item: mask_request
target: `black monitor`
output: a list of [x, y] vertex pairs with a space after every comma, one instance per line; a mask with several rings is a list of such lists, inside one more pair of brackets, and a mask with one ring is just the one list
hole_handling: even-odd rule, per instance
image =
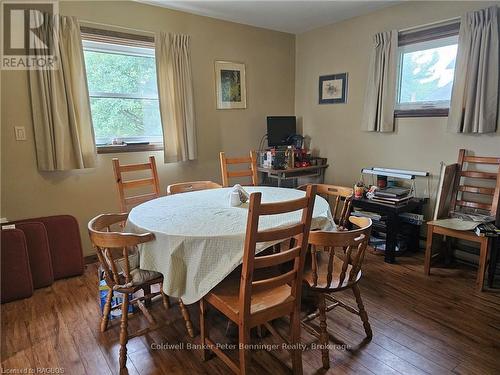
[[267, 130], [268, 146], [272, 147], [288, 145], [289, 143], [288, 138], [292, 135], [296, 134], [296, 116], [267, 116]]

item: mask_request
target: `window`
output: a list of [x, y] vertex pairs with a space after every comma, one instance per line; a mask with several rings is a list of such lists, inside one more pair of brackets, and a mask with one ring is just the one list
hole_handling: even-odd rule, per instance
[[458, 30], [459, 24], [455, 24], [438, 27], [433, 29], [400, 35], [398, 53], [398, 76], [396, 106], [396, 116], [447, 116], [451, 98], [458, 42]]
[[160, 117], [154, 47], [119, 44], [86, 39], [84, 35], [83, 44], [93, 124], [97, 147], [119, 143], [134, 144], [162, 143], [162, 129]]

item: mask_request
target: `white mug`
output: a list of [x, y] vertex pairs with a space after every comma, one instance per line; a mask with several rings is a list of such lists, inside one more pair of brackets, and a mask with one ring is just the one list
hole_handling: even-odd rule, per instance
[[238, 191], [232, 191], [230, 194], [230, 204], [232, 207], [236, 207], [241, 205], [241, 203], [240, 196]]

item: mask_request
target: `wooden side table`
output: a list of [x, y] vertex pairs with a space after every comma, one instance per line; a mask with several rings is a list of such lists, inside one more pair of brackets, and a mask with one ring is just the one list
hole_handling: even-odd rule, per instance
[[[397, 237], [401, 229], [401, 219], [398, 214], [405, 213], [414, 213], [421, 214], [424, 205], [427, 201], [427, 199], [412, 198], [407, 204], [399, 206], [377, 202], [364, 198], [360, 199], [353, 199], [353, 208], [359, 208], [363, 210], [377, 213], [386, 217], [386, 244], [384, 257], [386, 263], [395, 263], [395, 253], [397, 242]], [[420, 225], [414, 225], [415, 229], [411, 235], [409, 246], [417, 250], [419, 246], [419, 239]]]
[[292, 179], [303, 178], [317, 178], [320, 180], [315, 183], [324, 183], [325, 170], [328, 166], [328, 163], [323, 165], [319, 165], [304, 167], [293, 168], [283, 169], [277, 169], [261, 167], [257, 168], [258, 172], [263, 173], [268, 179], [277, 179], [277, 187], [281, 187], [283, 181]]

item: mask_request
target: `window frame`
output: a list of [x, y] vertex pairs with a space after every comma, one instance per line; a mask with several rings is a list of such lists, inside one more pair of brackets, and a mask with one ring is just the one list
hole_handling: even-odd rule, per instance
[[[398, 52], [396, 90], [395, 106], [394, 117], [398, 118], [413, 117], [447, 117], [449, 113], [449, 101], [446, 101], [448, 107], [436, 106], [437, 101], [431, 102], [424, 102], [419, 106], [412, 107], [412, 106], [398, 107], [401, 84], [402, 63], [403, 55], [412, 50], [412, 45], [424, 43], [432, 48], [433, 45], [439, 46], [439, 41], [453, 37], [458, 37], [460, 26], [460, 19], [452, 19], [432, 26], [422, 27], [407, 31], [400, 32], [398, 35]], [[420, 48], [414, 51], [421, 50]]]
[[[81, 26], [81, 30], [83, 49], [98, 52], [122, 54], [137, 56], [150, 56], [155, 57], [155, 46], [153, 37], [99, 29]], [[163, 136], [138, 136], [136, 137], [119, 137], [124, 143], [119, 145], [109, 144], [98, 144], [101, 139], [95, 137], [97, 152], [98, 154], [105, 153], [137, 152], [144, 151], [160, 151], [164, 149], [163, 140]], [[139, 96], [132, 94], [128, 94], [101, 92], [89, 93], [89, 100], [92, 98], [111, 98], [134, 99], [159, 100], [158, 96], [154, 97], [145, 95]], [[149, 142], [146, 144], [127, 144], [127, 142]], [[107, 48], [99, 48], [99, 44], [108, 44]]]

